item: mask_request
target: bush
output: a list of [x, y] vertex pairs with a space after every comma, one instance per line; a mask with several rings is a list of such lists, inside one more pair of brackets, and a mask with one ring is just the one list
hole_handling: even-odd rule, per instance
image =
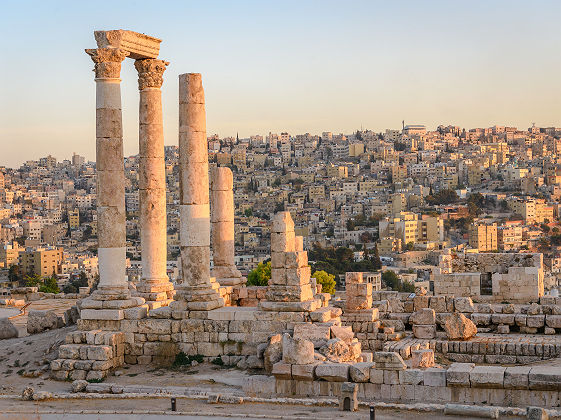
[[335, 292], [336, 281], [335, 280], [335, 276], [326, 272], [322, 270], [320, 271], [315, 271], [312, 276], [316, 279], [317, 283], [322, 285], [322, 293], [329, 293], [333, 295]]
[[185, 353], [181, 351], [177, 354], [173, 363], [174, 368], [175, 367], [186, 366], [192, 365], [190, 364], [194, 361], [201, 363], [205, 360], [204, 359], [203, 355], [199, 354], [195, 355], [191, 355], [187, 356], [186, 353]]
[[413, 293], [415, 290], [415, 286], [413, 283], [401, 281], [398, 276], [392, 270], [386, 270], [382, 275], [382, 280], [385, 285], [392, 290], [402, 292], [406, 292]]
[[271, 277], [271, 263], [270, 261], [266, 263], [259, 263], [257, 267], [248, 274], [247, 281], [247, 286], [267, 286], [268, 282]]

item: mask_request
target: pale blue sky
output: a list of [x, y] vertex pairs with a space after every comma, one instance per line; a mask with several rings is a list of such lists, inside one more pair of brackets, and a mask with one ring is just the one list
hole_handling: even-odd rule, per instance
[[[362, 126], [378, 131], [401, 127], [401, 121], [426, 124], [431, 129], [442, 123], [471, 127], [504, 124], [526, 128], [533, 122], [543, 126], [561, 125], [561, 1], [341, 1], [242, 1], [109, 1], [5, 1], [0, 19], [0, 81], [0, 142], [0, 165], [13, 166], [51, 153], [61, 160], [75, 152], [95, 158], [95, 127], [93, 64], [83, 49], [95, 48], [94, 29], [131, 29], [163, 39], [160, 57], [171, 62], [166, 72], [163, 93], [166, 144], [177, 144], [177, 75], [184, 72], [202, 72], [206, 93], [208, 134], [244, 136], [284, 131], [292, 133], [351, 132]], [[122, 73], [125, 154], [137, 153], [138, 145], [138, 92], [133, 60], [126, 60]]]

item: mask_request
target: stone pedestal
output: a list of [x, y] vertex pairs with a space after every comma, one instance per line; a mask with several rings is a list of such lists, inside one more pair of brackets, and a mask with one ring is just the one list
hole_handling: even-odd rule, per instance
[[190, 310], [209, 310], [224, 306], [224, 301], [218, 292], [219, 284], [210, 275], [210, 217], [209, 194], [208, 151], [206, 132], [206, 119], [203, 87], [200, 74], [190, 73], [179, 75], [179, 136], [180, 192], [180, 219], [181, 277], [178, 281], [176, 300], [187, 302], [182, 306]]
[[278, 212], [273, 219], [271, 234], [271, 277], [266, 295], [266, 301], [260, 302], [260, 308], [264, 310], [279, 311], [313, 311], [321, 306], [321, 301], [314, 298], [310, 280], [312, 268], [308, 265], [307, 252], [303, 251], [302, 237], [295, 237], [294, 223], [289, 212]]
[[164, 72], [168, 63], [162, 60], [152, 59], [141, 59], [134, 62], [139, 75], [138, 81], [140, 94], [139, 117], [139, 185], [140, 213], [142, 272], [141, 280], [137, 287], [138, 295], [144, 298], [151, 309], [168, 305], [173, 295], [173, 286], [167, 276], [167, 243], [165, 163], [161, 90]]
[[231, 170], [226, 167], [216, 167], [211, 170], [211, 213], [212, 233], [211, 237], [214, 265], [212, 274], [221, 286], [235, 286], [241, 284], [243, 280], [241, 273], [236, 267], [234, 261], [235, 250], [234, 229], [234, 208], [233, 185], [233, 175]]
[[[95, 63], [96, 99], [96, 154], [97, 176], [97, 220], [99, 271], [100, 281], [97, 289], [84, 303], [83, 308], [92, 310], [91, 317], [97, 319], [123, 319], [122, 309], [138, 305], [140, 301], [131, 298], [126, 278], [126, 266], [125, 199], [120, 82], [121, 63], [129, 52], [116, 48], [99, 48], [85, 50]], [[109, 315], [105, 312], [115, 312]]]

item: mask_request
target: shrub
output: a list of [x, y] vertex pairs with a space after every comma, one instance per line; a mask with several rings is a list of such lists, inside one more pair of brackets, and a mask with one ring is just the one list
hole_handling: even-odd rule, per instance
[[326, 272], [326, 271], [321, 270], [319, 271], [315, 271], [312, 276], [316, 279], [317, 283], [322, 284], [322, 293], [329, 293], [333, 295], [335, 292], [336, 281], [335, 280], [335, 276]]
[[268, 282], [271, 277], [271, 263], [270, 261], [266, 263], [259, 263], [257, 267], [248, 274], [247, 281], [247, 286], [267, 286]]

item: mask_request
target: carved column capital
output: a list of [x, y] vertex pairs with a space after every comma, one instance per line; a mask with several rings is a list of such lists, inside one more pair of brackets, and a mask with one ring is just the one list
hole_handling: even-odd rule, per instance
[[95, 64], [94, 72], [95, 71], [96, 78], [120, 78], [121, 64], [124, 59], [129, 55], [129, 52], [116, 48], [99, 48], [95, 49], [85, 49], [86, 53], [91, 57]]
[[140, 91], [147, 88], [161, 88], [163, 81], [163, 74], [166, 69], [166, 67], [170, 63], [163, 60], [155, 59], [140, 59], [135, 61], [135, 68], [137, 69], [139, 77], [138, 82]]

